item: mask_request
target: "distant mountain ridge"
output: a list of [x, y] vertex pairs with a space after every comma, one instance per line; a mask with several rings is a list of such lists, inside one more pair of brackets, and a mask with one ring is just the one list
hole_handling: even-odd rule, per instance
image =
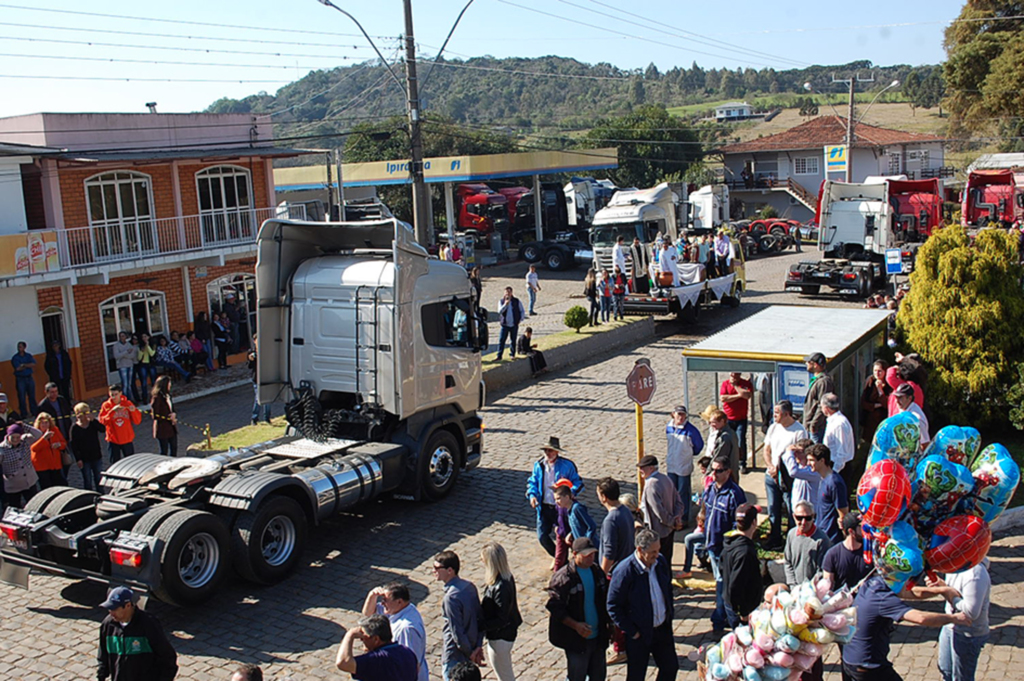
[[[879, 90], [895, 79], [903, 81], [912, 70], [926, 75], [938, 67], [901, 65], [878, 67], [865, 60], [840, 65], [781, 70], [767, 69], [704, 69], [695, 63], [661, 72], [652, 64], [645, 69], [625, 70], [606, 63], [590, 65], [571, 58], [549, 56], [538, 58], [495, 58], [486, 56], [463, 60], [420, 61], [419, 68], [423, 110], [445, 116], [460, 124], [514, 129], [523, 132], [554, 129], [587, 130], [603, 117], [622, 115], [639, 104], [659, 104], [669, 107], [691, 105], [725, 99], [751, 99], [786, 93], [807, 94], [803, 83], [810, 82], [817, 91], [831, 91], [832, 74], [842, 78], [852, 73], [874, 77]], [[312, 72], [272, 94], [261, 93], [240, 99], [223, 98], [208, 106], [208, 113], [275, 113], [278, 139], [299, 138], [343, 132], [357, 124], [405, 112], [405, 97], [383, 66], [366, 63]], [[401, 75], [403, 71], [401, 63], [394, 68]]]

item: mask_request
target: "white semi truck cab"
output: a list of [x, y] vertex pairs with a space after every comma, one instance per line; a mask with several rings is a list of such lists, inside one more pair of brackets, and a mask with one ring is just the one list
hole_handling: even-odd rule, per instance
[[261, 584], [277, 583], [300, 565], [308, 531], [329, 517], [385, 494], [414, 499], [440, 499], [451, 491], [461, 471], [477, 467], [482, 455], [482, 424], [478, 412], [485, 400], [479, 353], [486, 344], [486, 328], [464, 268], [428, 257], [407, 224], [393, 219], [347, 223], [312, 223], [272, 219], [262, 224], [257, 241], [258, 373], [260, 401], [287, 400], [286, 413], [296, 435], [204, 457], [168, 457], [143, 452], [122, 459], [103, 472], [99, 492], [55, 486], [38, 493], [22, 508], [7, 508], [0, 523], [0, 580], [27, 588], [31, 571], [43, 571], [112, 585], [119, 584], [182, 606], [201, 603], [216, 593], [232, 568], [242, 579]]

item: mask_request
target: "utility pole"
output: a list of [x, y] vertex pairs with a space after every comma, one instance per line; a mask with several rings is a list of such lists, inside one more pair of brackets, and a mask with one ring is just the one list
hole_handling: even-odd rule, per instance
[[410, 172], [412, 179], [412, 191], [414, 224], [416, 239], [424, 247], [432, 242], [431, 198], [424, 179], [423, 156], [423, 149], [420, 122], [420, 103], [419, 99], [412, 9], [411, 0], [403, 0], [405, 24], [406, 56], [406, 67], [408, 102], [409, 129], [411, 145]]
[[849, 87], [848, 113], [846, 129], [845, 144], [847, 149], [846, 182], [852, 182], [853, 174], [852, 170], [854, 134], [854, 101], [855, 87], [856, 83], [873, 83], [875, 78], [863, 79], [855, 75], [847, 79], [837, 79], [833, 76], [832, 83], [847, 83]]

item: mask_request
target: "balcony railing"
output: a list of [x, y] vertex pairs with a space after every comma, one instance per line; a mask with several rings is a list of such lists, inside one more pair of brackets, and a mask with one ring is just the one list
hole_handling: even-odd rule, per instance
[[949, 166], [943, 166], [938, 168], [925, 169], [920, 171], [920, 175], [922, 179], [940, 178], [942, 179], [955, 177], [956, 172], [956, 168]]
[[306, 218], [305, 206], [300, 205], [286, 205], [280, 207], [208, 211], [201, 214], [159, 219], [131, 219], [107, 221], [89, 226], [56, 230], [61, 269], [126, 261], [158, 256], [202, 251], [219, 247], [252, 244], [263, 221], [272, 217], [284, 217], [301, 220]]

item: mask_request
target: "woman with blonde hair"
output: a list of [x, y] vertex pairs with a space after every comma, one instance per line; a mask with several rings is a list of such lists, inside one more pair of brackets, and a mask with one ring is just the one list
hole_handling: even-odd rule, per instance
[[31, 457], [33, 465], [38, 475], [41, 489], [62, 485], [66, 484], [62, 455], [67, 448], [66, 440], [57, 428], [51, 415], [42, 411], [36, 418], [34, 426], [42, 435], [31, 444]]
[[483, 614], [483, 628], [487, 639], [484, 648], [488, 663], [494, 670], [499, 681], [515, 681], [511, 658], [511, 650], [519, 627], [523, 622], [518, 606], [515, 581], [509, 566], [505, 549], [497, 542], [488, 542], [482, 547], [481, 556], [485, 570], [484, 586], [481, 606]]

